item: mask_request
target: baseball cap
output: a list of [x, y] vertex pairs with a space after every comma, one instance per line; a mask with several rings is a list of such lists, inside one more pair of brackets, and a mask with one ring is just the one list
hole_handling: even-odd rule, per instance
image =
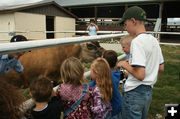
[[119, 23], [123, 23], [124, 22], [128, 19], [135, 18], [137, 20], [144, 21], [148, 21], [149, 22], [146, 18], [146, 12], [141, 8], [137, 6], [133, 6], [133, 7], [128, 8], [124, 13], [121, 20], [120, 19]]
[[21, 35], [15, 35], [17, 36], [13, 36], [10, 41], [11, 42], [15, 42], [28, 41], [27, 38]]

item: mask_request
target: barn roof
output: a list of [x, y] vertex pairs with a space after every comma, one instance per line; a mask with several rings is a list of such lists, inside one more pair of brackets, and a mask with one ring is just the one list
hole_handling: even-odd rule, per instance
[[[64, 7], [73, 7], [80, 6], [84, 6], [93, 5], [91, 6], [96, 5], [105, 5], [109, 4], [107, 5], [114, 4], [119, 4], [138, 3], [136, 4], [141, 3], [154, 3], [167, 2], [180, 1], [178, 0], [54, 0], [56, 1]], [[43, 0], [46, 1], [51, 1], [49, 0]]]
[[31, 3], [27, 4], [17, 5], [10, 6], [0, 7], [0, 14], [8, 13], [17, 12], [28, 9], [33, 8], [44, 6], [49, 5], [54, 5], [59, 8], [59, 9], [63, 11], [69, 15], [77, 19], [78, 19], [78, 17], [69, 11], [64, 8], [59, 4], [54, 1], [43, 1], [41, 2]]

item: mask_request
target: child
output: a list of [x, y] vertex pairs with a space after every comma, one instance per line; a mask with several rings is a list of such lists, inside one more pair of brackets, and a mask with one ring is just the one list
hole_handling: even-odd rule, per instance
[[32, 81], [32, 83], [30, 85], [30, 94], [35, 103], [35, 105], [32, 109], [31, 111], [32, 119], [60, 119], [61, 115], [61, 111], [63, 111], [63, 106], [59, 97], [53, 95], [56, 95], [55, 94], [53, 91], [53, 85], [49, 79], [44, 77], [40, 77], [39, 79]]
[[128, 77], [128, 79], [126, 80], [124, 88], [125, 88], [125, 92], [123, 98], [123, 107], [122, 111], [123, 119], [146, 119], [150, 105], [152, 97], [152, 88], [155, 83], [156, 83], [157, 79], [158, 71], [164, 71], [164, 61], [160, 47], [157, 39], [150, 34], [146, 33], [145, 25], [145, 21], [147, 21], [145, 11], [141, 8], [137, 6], [135, 6], [128, 8], [124, 13], [121, 22], [124, 22], [127, 31], [130, 35], [134, 35], [136, 36], [131, 43], [130, 51], [130, 55], [129, 62], [125, 61], [120, 61], [118, 64], [119, 67], [123, 67], [125, 69], [129, 72]]
[[62, 63], [60, 71], [62, 82], [63, 80], [63, 84], [60, 84], [56, 92], [57, 96], [60, 96], [65, 105], [64, 118], [71, 119], [88, 119], [92, 118], [92, 113], [91, 109], [93, 104], [93, 99], [92, 90], [87, 84], [83, 85], [82, 84], [82, 83], [84, 79], [83, 73], [84, 75], [84, 70], [80, 60], [74, 57], [71, 57], [67, 59]]
[[[123, 50], [126, 55], [126, 61], [128, 62], [130, 55], [130, 51], [131, 41], [136, 37], [132, 35], [125, 35], [127, 36], [123, 36], [120, 41], [121, 45]], [[123, 70], [125, 78], [126, 77], [127, 79], [128, 75], [128, 72], [125, 70]], [[124, 83], [122, 85], [123, 91], [124, 93]], [[124, 82], [126, 81], [122, 81]]]
[[126, 59], [129, 59], [130, 48], [131, 42], [135, 37], [131, 35], [127, 35], [123, 37], [122, 37], [120, 41], [121, 45], [123, 50], [126, 55]]
[[105, 59], [103, 58], [97, 58], [96, 61], [95, 59], [91, 65], [91, 72], [90, 74], [92, 79], [96, 81], [96, 86], [93, 87], [94, 103], [93, 107], [92, 109], [95, 115], [95, 119], [106, 119], [111, 118], [111, 113], [110, 113], [112, 109], [110, 101], [112, 97], [113, 93], [112, 83], [110, 69], [109, 65]]
[[109, 64], [111, 69], [111, 78], [113, 86], [113, 95], [111, 101], [110, 101], [112, 105], [112, 115], [111, 119], [120, 119], [121, 117], [122, 101], [121, 95], [119, 89], [119, 82], [121, 78], [121, 77], [120, 73], [121, 74], [118, 68], [115, 68], [117, 62], [117, 58], [118, 56], [116, 52], [112, 50], [106, 50], [103, 54], [103, 58], [105, 58]]
[[[23, 67], [18, 59], [25, 53], [23, 52], [19, 52], [17, 53], [9, 54], [1, 55], [0, 58], [0, 75], [3, 75], [7, 73], [12, 69], [10, 68], [14, 69], [14, 71], [19, 73], [23, 71], [24, 68]], [[27, 38], [21, 35], [17, 35], [13, 37], [12, 38], [10, 42], [18, 42], [27, 41]]]
[[3, 80], [0, 80], [0, 119], [20, 119], [24, 117], [22, 110], [19, 108], [21, 104], [25, 101], [25, 97], [21, 94], [20, 93], [15, 87], [9, 84]]

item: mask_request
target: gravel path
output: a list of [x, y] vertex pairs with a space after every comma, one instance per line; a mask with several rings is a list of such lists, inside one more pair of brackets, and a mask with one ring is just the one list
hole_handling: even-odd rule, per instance
[[122, 49], [121, 44], [117, 44], [113, 43], [114, 44], [106, 43], [100, 43], [100, 46], [106, 49], [107, 50], [113, 50], [117, 52], [123, 52]]

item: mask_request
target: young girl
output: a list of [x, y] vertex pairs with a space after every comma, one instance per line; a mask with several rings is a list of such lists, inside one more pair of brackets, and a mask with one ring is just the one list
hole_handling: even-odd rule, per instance
[[60, 96], [62, 100], [64, 103], [64, 110], [65, 108], [64, 114], [64, 118], [71, 119], [91, 119], [92, 117], [92, 113], [91, 109], [93, 104], [93, 100], [92, 89], [86, 84], [87, 85], [82, 85], [82, 81], [84, 80], [84, 75], [83, 77], [84, 71], [83, 67], [81, 63], [78, 58], [72, 57], [71, 57], [67, 59], [62, 63], [60, 72], [61, 74], [61, 79], [63, 80], [63, 84], [60, 84], [56, 92], [57, 96]]
[[95, 80], [96, 80], [96, 85], [97, 86], [93, 87], [94, 105], [92, 109], [95, 115], [95, 119], [106, 119], [111, 117], [111, 113], [110, 112], [112, 109], [110, 101], [111, 97], [112, 99], [113, 91], [112, 87], [113, 88], [112, 84], [110, 68], [108, 63], [107, 62], [104, 58], [97, 58], [96, 61], [95, 59], [91, 65], [91, 74], [90, 74], [92, 79]]

